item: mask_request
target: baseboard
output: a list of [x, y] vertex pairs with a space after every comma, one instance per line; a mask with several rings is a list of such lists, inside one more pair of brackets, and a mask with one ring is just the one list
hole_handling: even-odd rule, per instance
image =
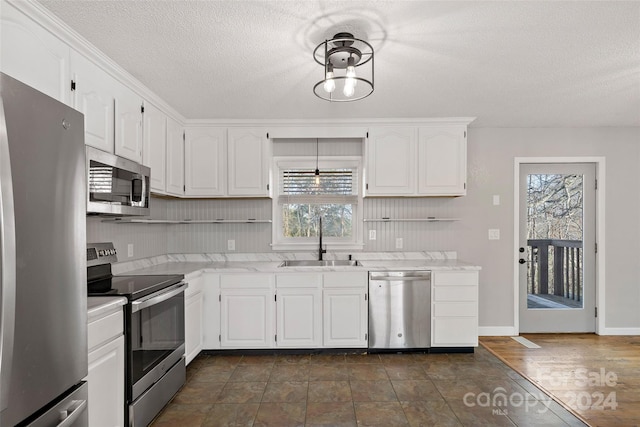
[[640, 328], [627, 328], [623, 327], [621, 328], [605, 328], [602, 330], [598, 331], [598, 335], [603, 335], [601, 336], [610, 335], [640, 335]]
[[514, 326], [489, 326], [485, 327], [478, 327], [478, 336], [514, 336], [518, 335], [516, 331]]

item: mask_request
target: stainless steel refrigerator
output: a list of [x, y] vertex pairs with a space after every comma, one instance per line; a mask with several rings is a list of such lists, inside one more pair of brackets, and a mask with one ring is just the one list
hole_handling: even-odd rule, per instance
[[0, 72], [0, 305], [0, 366], [1, 386], [0, 426], [28, 425], [41, 426], [87, 426], [87, 385], [82, 381], [87, 375], [86, 252], [86, 193], [84, 131], [84, 120], [82, 114]]

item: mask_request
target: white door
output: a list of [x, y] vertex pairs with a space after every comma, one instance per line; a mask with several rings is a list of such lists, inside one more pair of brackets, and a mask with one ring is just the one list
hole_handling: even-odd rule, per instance
[[520, 332], [595, 332], [595, 205], [595, 164], [520, 164], [519, 227], [520, 232], [519, 257], [519, 308]]
[[323, 347], [367, 347], [367, 327], [368, 317], [366, 295], [366, 290], [361, 288], [348, 288], [344, 289], [323, 289]]
[[277, 320], [277, 336], [276, 343], [278, 347], [309, 348], [316, 348], [321, 346], [322, 316], [321, 290], [316, 288], [280, 288], [277, 292], [277, 302], [276, 306]]

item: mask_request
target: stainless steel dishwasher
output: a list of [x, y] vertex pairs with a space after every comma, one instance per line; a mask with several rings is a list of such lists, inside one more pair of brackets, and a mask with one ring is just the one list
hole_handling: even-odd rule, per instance
[[405, 271], [391, 272], [385, 271], [375, 272], [371, 271], [369, 275], [369, 330], [368, 345], [369, 349], [410, 349], [429, 348], [431, 337], [430, 325], [431, 313], [431, 271]]

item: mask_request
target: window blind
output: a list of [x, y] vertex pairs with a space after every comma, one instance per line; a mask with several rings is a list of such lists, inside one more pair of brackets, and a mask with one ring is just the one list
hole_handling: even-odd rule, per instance
[[357, 204], [357, 191], [354, 195], [354, 186], [355, 170], [348, 168], [321, 170], [318, 184], [316, 184], [316, 176], [314, 170], [304, 169], [282, 169], [280, 175], [280, 195], [278, 199], [278, 204], [301, 204], [305, 203], [322, 204]]

